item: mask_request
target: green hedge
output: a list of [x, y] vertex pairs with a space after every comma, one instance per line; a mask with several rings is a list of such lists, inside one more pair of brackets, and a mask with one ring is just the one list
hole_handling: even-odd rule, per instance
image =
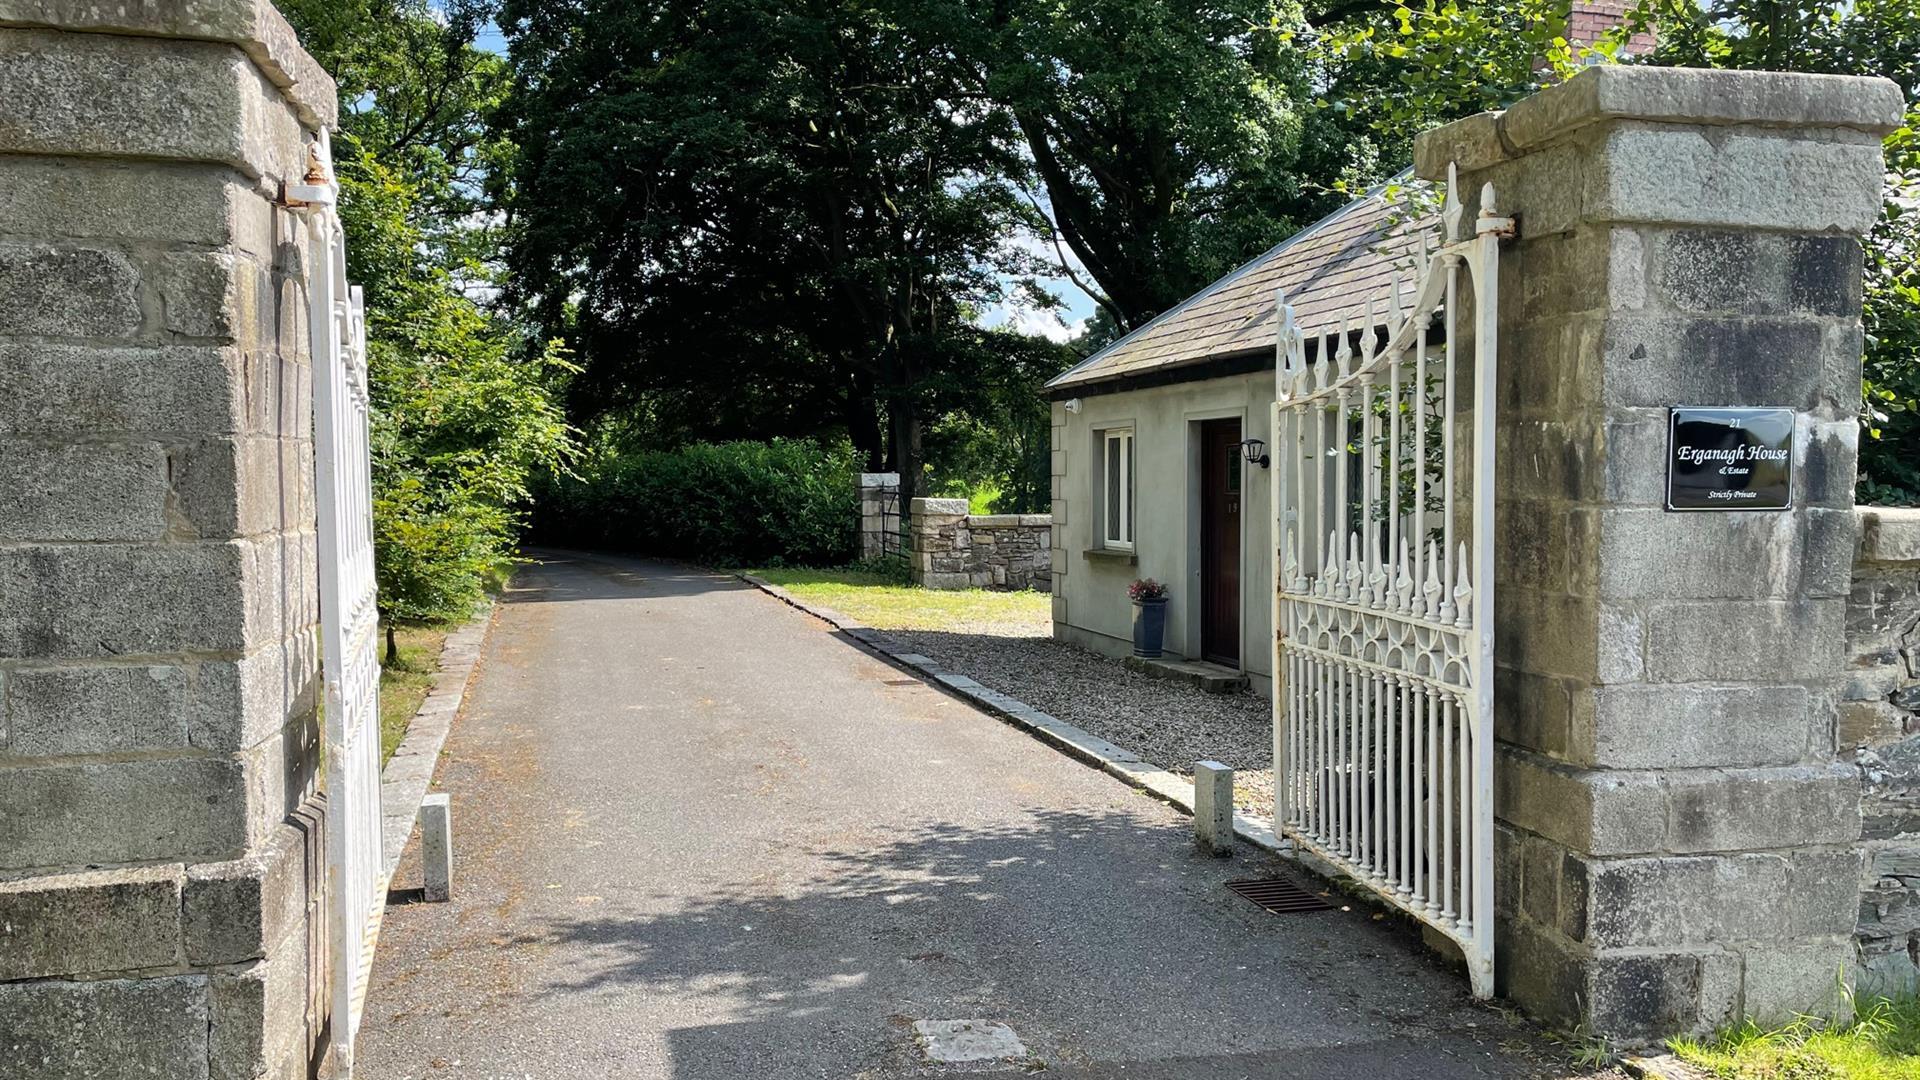
[[536, 501], [535, 536], [545, 543], [632, 551], [724, 566], [771, 565], [832, 566], [848, 564], [857, 554], [859, 519], [856, 457], [850, 446], [777, 439], [769, 442], [695, 444], [671, 451], [596, 449], [577, 466], [574, 476], [550, 478]]

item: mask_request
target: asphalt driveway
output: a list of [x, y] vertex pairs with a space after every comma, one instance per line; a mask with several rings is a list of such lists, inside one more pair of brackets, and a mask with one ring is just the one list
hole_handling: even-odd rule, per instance
[[[1219, 861], [1191, 848], [1189, 819], [891, 667], [816, 621], [728, 577], [635, 559], [550, 553], [519, 576], [504, 603], [438, 775], [453, 799], [457, 897], [436, 905], [405, 902], [419, 874], [411, 851], [396, 879], [359, 1044], [360, 1074], [370, 1080], [429, 1078], [712, 1080], [978, 1075], [1173, 1078], [1580, 1076], [1529, 1028], [1468, 1000], [1465, 980], [1427, 957], [1407, 930], [1358, 910], [1276, 917], [1225, 891], [1227, 879], [1292, 871], [1249, 850]], [[1022, 1056], [948, 1065], [926, 1061], [914, 1022], [962, 1018], [1007, 1025], [1024, 1048]]]

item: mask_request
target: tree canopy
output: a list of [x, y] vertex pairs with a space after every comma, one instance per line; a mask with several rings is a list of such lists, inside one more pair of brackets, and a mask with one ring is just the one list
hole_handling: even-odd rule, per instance
[[1045, 194], [1052, 232], [1086, 270], [1081, 282], [1121, 330], [1134, 329], [1332, 207], [1334, 180], [1369, 180], [1383, 167], [1369, 132], [1342, 113], [1315, 108], [1317, 59], [1302, 36], [1304, 13], [1294, 0], [951, 0], [947, 3], [903, 4], [933, 37], [965, 56], [984, 108], [1002, 112], [1019, 132], [1024, 150], [1012, 179]]
[[985, 416], [1031, 415], [1038, 382], [1066, 365], [1073, 350], [981, 328], [980, 315], [1000, 305], [1055, 306], [1044, 280], [1070, 276], [1098, 301], [1100, 320], [1120, 332], [1138, 326], [1336, 204], [1344, 187], [1373, 180], [1382, 167], [1366, 123], [1314, 105], [1315, 60], [1299, 36], [1304, 14], [1282, 0], [1068, 0], [506, 0], [499, 15], [510, 41], [514, 84], [501, 114], [518, 153], [500, 189], [508, 212], [513, 295], [578, 348], [585, 370], [572, 399], [578, 414], [641, 416], [661, 440], [845, 433], [868, 463], [920, 480], [931, 426], [937, 449], [980, 442], [950, 437]]
[[365, 289], [368, 323], [376, 557], [381, 610], [390, 630], [395, 619], [433, 621], [465, 617], [510, 563], [532, 469], [563, 464], [570, 451], [569, 429], [550, 384], [566, 365], [558, 348], [480, 301], [498, 271], [487, 259], [498, 241], [482, 221], [488, 203], [484, 183], [505, 149], [490, 121], [506, 86], [505, 60], [471, 45], [486, 8], [463, 1], [436, 6], [420, 0], [281, 0], [309, 50], [334, 73], [340, 85], [343, 123], [333, 145], [348, 246], [348, 276]]
[[[807, 461], [834, 461], [843, 441], [862, 468], [901, 470], [911, 491], [1001, 496], [997, 509], [1046, 509], [1048, 412], [1039, 387], [1068, 364], [1147, 321], [1402, 165], [1418, 130], [1514, 100], [1589, 63], [1622, 60], [1628, 36], [1654, 28], [1655, 49], [1631, 62], [1887, 75], [1920, 100], [1920, 6], [1909, 0], [1642, 0], [1625, 28], [1594, 43], [1569, 42], [1569, 0], [286, 0], [309, 47], [340, 79], [344, 121], [336, 147], [354, 275], [369, 292], [382, 584], [390, 615], [428, 619], [458, 612], [507, 560], [531, 476], [567, 467], [571, 424], [591, 428], [595, 453], [677, 451], [691, 442], [796, 438], [826, 443]], [[1920, 202], [1920, 143], [1913, 124], [1890, 140], [1887, 213], [1869, 241], [1862, 498], [1920, 501]], [[1094, 298], [1093, 313], [1062, 343], [993, 326], [1014, 309], [1058, 311], [1062, 278]], [[505, 56], [473, 44], [490, 20], [510, 44]]]
[[576, 343], [587, 363], [574, 403], [589, 412], [619, 407], [642, 410], [678, 438], [846, 432], [873, 468], [886, 461], [917, 478], [925, 427], [982, 372], [1032, 345], [978, 327], [973, 314], [1010, 296], [1037, 262], [1007, 240], [1031, 220], [1031, 210], [1009, 178], [1011, 130], [1002, 114], [972, 106], [969, 73], [953, 52], [930, 52], [876, 0], [566, 0], [509, 0], [501, 13], [511, 32], [516, 81], [506, 110], [519, 154], [512, 176], [510, 262], [517, 294]]

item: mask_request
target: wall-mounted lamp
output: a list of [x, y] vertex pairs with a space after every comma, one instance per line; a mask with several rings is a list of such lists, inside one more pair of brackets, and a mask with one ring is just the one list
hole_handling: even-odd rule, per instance
[[1266, 452], [1266, 444], [1263, 439], [1251, 438], [1242, 441], [1240, 445], [1246, 462], [1251, 465], [1257, 465], [1263, 468], [1270, 467], [1271, 458]]
[[1064, 405], [1065, 410], [1070, 413], [1077, 414], [1081, 411], [1082, 403], [1080, 399], [1077, 398], [1067, 399]]

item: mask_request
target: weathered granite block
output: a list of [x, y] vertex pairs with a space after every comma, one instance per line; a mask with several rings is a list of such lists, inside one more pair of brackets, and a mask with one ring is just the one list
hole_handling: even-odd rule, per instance
[[9, 824], [0, 834], [0, 870], [67, 867], [173, 859], [193, 861], [231, 859], [245, 851], [248, 840], [246, 776], [242, 764], [230, 758], [187, 757], [9, 767], [0, 786], [0, 818]]
[[1827, 681], [1835, 678], [1843, 665], [1845, 602], [1839, 599], [1803, 599], [1782, 601], [1649, 603], [1646, 610], [1648, 673], [1650, 681], [1679, 683], [1716, 681], [1764, 683], [1785, 680]]
[[[264, 209], [267, 203], [243, 186], [238, 173], [213, 173], [199, 165], [137, 165], [122, 161], [0, 155], [0, 222], [33, 222], [40, 236], [155, 243], [218, 246], [234, 241], [241, 232], [237, 195]], [[153, 213], [153, 206], [165, 206], [165, 213]]]
[[304, 926], [307, 910], [325, 873], [323, 821], [314, 815], [296, 815], [273, 829], [267, 841], [242, 859], [219, 863], [204, 863], [188, 868], [181, 895], [185, 955], [190, 964], [215, 965], [238, 963], [265, 957], [275, 943]]
[[1675, 771], [1662, 775], [1669, 799], [1667, 849], [1678, 853], [1793, 848], [1805, 845], [1854, 844], [1860, 836], [1860, 785], [1857, 771], [1841, 762], [1815, 766]]
[[[229, 165], [250, 176], [297, 176], [303, 165], [300, 120], [244, 52], [232, 45], [211, 42], [100, 34], [57, 35], [53, 30], [0, 28], [0, 95], [11, 103], [6, 116], [0, 119], [0, 152], [85, 155], [213, 162]], [[128, 92], [128, 88], [169, 87], [166, 95]]]
[[317, 514], [312, 486], [295, 480], [313, 474], [313, 448], [310, 440], [266, 437], [216, 437], [169, 449], [167, 461], [175, 498], [173, 527], [199, 538], [240, 537], [305, 528]]
[[1584, 710], [1567, 756], [1578, 762], [1611, 768], [1640, 769], [1692, 768], [1722, 765], [1748, 766], [1793, 764], [1803, 759], [1826, 729], [1825, 716], [1803, 685], [1725, 687], [1639, 684], [1596, 687], [1590, 695], [1591, 714]]
[[[0, 244], [0, 294], [9, 298], [0, 308], [0, 334], [129, 339], [139, 335], [143, 324], [141, 271], [124, 252], [98, 247], [54, 248], [36, 245]], [[0, 60], [4, 58], [4, 30], [0, 30]], [[0, 78], [0, 97], [5, 97], [5, 80]]]
[[46, 546], [0, 550], [0, 655], [88, 657], [176, 653], [191, 650], [239, 650], [247, 645], [247, 599], [243, 576], [251, 554], [244, 543]]
[[178, 864], [36, 877], [0, 882], [0, 981], [65, 976], [81, 976], [175, 966], [182, 960], [181, 896], [184, 874]]
[[94, 542], [159, 539], [168, 531], [168, 455], [160, 444], [143, 441], [115, 442], [49, 443], [39, 440], [0, 438], [0, 541], [55, 541]]
[[1853, 971], [1853, 942], [1844, 935], [1826, 938], [1759, 944], [1743, 949], [1743, 1014], [1763, 1023], [1776, 1024], [1810, 1013], [1828, 1016], [1845, 1016], [1851, 1007], [1846, 988], [1855, 982]]
[[209, 1002], [208, 1051], [210, 1080], [302, 1080], [307, 1074], [303, 1058], [311, 1037], [304, 997], [308, 979], [307, 956], [297, 942], [289, 942], [270, 959], [257, 960], [238, 969], [215, 972], [208, 979]]
[[1494, 768], [1496, 810], [1505, 821], [1582, 853], [1596, 856], [1661, 851], [1666, 840], [1667, 801], [1658, 776], [1649, 772], [1626, 772], [1576, 769], [1502, 746]]
[[276, 87], [278, 93], [303, 123], [311, 127], [336, 127], [338, 119], [337, 89], [332, 78], [302, 47], [292, 27], [269, 0], [168, 0], [164, 3], [102, 4], [94, 0], [0, 0], [0, 22], [96, 32], [120, 32], [140, 37], [185, 38], [229, 43], [241, 49]]
[[197, 975], [81, 982], [43, 981], [0, 983], [0, 1018], [4, 1018], [7, 1037], [0, 1040], [0, 1076], [56, 1080], [148, 1080], [157, 1076], [175, 1080], [208, 1080], [209, 1013], [207, 976]]
[[[84, 436], [165, 431], [227, 432], [281, 430], [277, 415], [268, 422], [254, 410], [276, 407], [274, 398], [245, 393], [243, 360], [239, 351], [201, 346], [118, 347], [109, 345], [23, 344], [0, 341], [0, 430], [12, 436]], [[251, 388], [264, 394], [279, 389], [262, 381]]]
[[168, 749], [239, 750], [253, 745], [292, 722], [313, 718], [318, 687], [317, 644], [308, 634], [251, 653], [242, 661], [107, 663], [13, 668], [0, 685], [0, 730], [6, 733], [9, 754], [18, 758], [109, 754]]
[[1570, 896], [1562, 897], [1559, 928], [1571, 939], [1599, 948], [1715, 944], [1841, 936], [1852, 930], [1852, 906], [1861, 864], [1860, 854], [1848, 847], [1831, 850], [1715, 856], [1659, 857], [1585, 862]]

